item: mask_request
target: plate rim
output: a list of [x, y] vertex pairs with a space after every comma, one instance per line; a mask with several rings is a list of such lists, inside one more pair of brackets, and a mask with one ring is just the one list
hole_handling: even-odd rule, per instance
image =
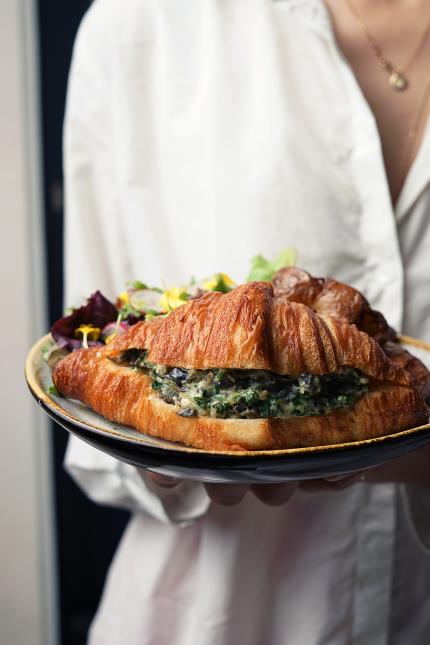
[[[77, 426], [94, 434], [100, 434], [118, 439], [126, 440], [129, 444], [133, 444], [153, 450], [163, 450], [172, 452], [223, 457], [233, 457], [237, 459], [245, 457], [275, 457], [304, 455], [334, 452], [337, 450], [354, 449], [375, 444], [385, 443], [430, 430], [430, 421], [426, 424], [387, 435], [343, 443], [273, 450], [231, 451], [204, 450], [172, 442], [166, 446], [148, 445], [144, 438], [149, 436], [131, 427], [131, 430], [142, 435], [142, 439], [137, 436], [132, 438], [126, 435], [119, 430], [104, 428], [82, 420], [62, 408], [44, 389], [38, 381], [37, 374], [37, 358], [41, 353], [42, 347], [49, 342], [54, 342], [49, 332], [35, 342], [28, 353], [25, 364], [25, 376], [27, 384], [32, 394], [41, 407], [45, 407], [55, 415]], [[430, 352], [430, 344], [408, 336], [399, 336], [398, 341], [405, 345], [418, 346]], [[97, 411], [93, 413], [103, 418]]]

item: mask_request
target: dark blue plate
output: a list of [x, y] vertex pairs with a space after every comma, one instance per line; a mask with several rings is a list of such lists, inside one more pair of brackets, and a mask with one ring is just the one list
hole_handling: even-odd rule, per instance
[[356, 471], [373, 467], [406, 454], [430, 442], [430, 424], [411, 429], [384, 437], [336, 445], [281, 450], [246, 452], [208, 452], [152, 437], [123, 426], [110, 422], [79, 402], [50, 395], [46, 392], [51, 382], [50, 369], [42, 359], [41, 350], [51, 340], [49, 335], [36, 342], [29, 354], [26, 365], [26, 379], [32, 395], [49, 416], [67, 430], [96, 448], [129, 464], [149, 469], [165, 475], [208, 482], [239, 483], [271, 483], [327, 477]]

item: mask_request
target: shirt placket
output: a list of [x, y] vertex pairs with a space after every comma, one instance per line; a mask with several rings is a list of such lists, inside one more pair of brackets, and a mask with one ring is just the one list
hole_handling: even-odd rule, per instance
[[365, 293], [371, 304], [384, 312], [390, 324], [396, 329], [400, 330], [403, 317], [403, 304], [404, 274], [395, 216], [392, 204], [383, 158], [381, 143], [375, 119], [347, 62], [333, 41], [330, 46], [338, 60], [338, 64], [344, 79], [350, 104], [352, 148], [350, 166], [357, 193], [360, 199], [359, 238], [365, 259]]
[[[315, 29], [326, 41], [344, 82], [349, 103], [350, 120], [351, 154], [348, 161], [356, 194], [359, 199], [357, 242], [362, 247], [365, 265], [363, 269], [363, 288], [369, 301], [383, 311], [392, 326], [400, 330], [403, 314], [404, 273], [394, 211], [392, 206], [379, 135], [375, 120], [349, 65], [337, 46], [327, 11], [321, 20], [321, 0], [293, 0], [295, 10], [301, 4], [306, 10], [303, 15], [310, 28]], [[391, 604], [391, 592], [395, 534], [395, 507], [396, 487], [390, 483], [376, 486], [364, 487], [361, 506], [358, 510], [360, 519], [356, 527], [356, 553], [350, 645], [384, 645], [388, 639]], [[318, 6], [318, 11], [310, 12], [310, 6]]]
[[[358, 236], [365, 257], [364, 278], [366, 295], [372, 304], [382, 310], [393, 327], [400, 329], [403, 316], [403, 295], [404, 281], [403, 266], [395, 221], [383, 159], [382, 150], [375, 120], [349, 66], [338, 50], [336, 44], [331, 42], [345, 81], [351, 105], [351, 119], [352, 151], [350, 165], [361, 207]], [[387, 642], [390, 617], [392, 572], [394, 556], [395, 516], [395, 486], [390, 484], [368, 487], [361, 511], [357, 534], [356, 576], [355, 582], [351, 641], [353, 645], [382, 645]]]
[[285, 11], [299, 15], [307, 26], [325, 40], [344, 83], [347, 97], [349, 114], [349, 130], [343, 133], [351, 150], [348, 161], [355, 192], [358, 197], [357, 211], [359, 210], [357, 237], [357, 242], [362, 248], [365, 265], [363, 266], [361, 288], [372, 305], [383, 311], [389, 322], [396, 329], [401, 329], [404, 300], [404, 281], [403, 266], [394, 211], [392, 204], [384, 163], [381, 144], [376, 122], [350, 67], [336, 43], [328, 12], [322, 0], [272, 0], [277, 6]]

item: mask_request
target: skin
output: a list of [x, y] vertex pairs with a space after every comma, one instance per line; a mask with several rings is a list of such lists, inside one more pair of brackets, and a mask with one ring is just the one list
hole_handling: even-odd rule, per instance
[[[408, 137], [418, 106], [422, 101], [424, 90], [429, 80], [430, 36], [429, 32], [417, 56], [405, 73], [411, 84], [405, 92], [395, 92], [388, 86], [388, 74], [383, 70], [345, 0], [325, 0], [330, 13], [338, 44], [351, 67], [376, 120], [380, 136], [385, 166], [393, 204], [396, 204], [407, 175], [421, 144], [430, 108], [430, 92], [425, 102], [416, 137], [408, 152], [404, 153], [408, 146]], [[426, 0], [351, 0], [358, 14], [387, 60], [400, 70], [410, 60], [430, 23], [430, 3]]]
[[[205, 484], [206, 491], [213, 503], [225, 506], [233, 506], [239, 503], [246, 494], [252, 494], [265, 504], [272, 506], [279, 506], [288, 502], [299, 487], [307, 492], [336, 491], [342, 490], [356, 483], [364, 483], [368, 485], [383, 483], [392, 483], [407, 484], [423, 488], [430, 488], [430, 474], [429, 470], [430, 456], [430, 445], [379, 467], [357, 473], [320, 480], [312, 480], [300, 482], [291, 482], [284, 484], [261, 484], [255, 485], [219, 484]], [[148, 471], [146, 475], [160, 490], [173, 489], [180, 484], [182, 480], [163, 476]]]
[[[243, 499], [246, 494], [253, 494], [264, 503], [271, 506], [278, 506], [287, 503], [298, 486], [297, 481], [285, 484], [261, 484], [257, 485], [221, 484], [205, 484], [205, 488], [208, 495], [212, 502], [224, 506], [233, 506], [239, 503]], [[176, 479], [150, 472], [146, 472], [146, 475], [156, 487], [166, 490], [175, 488], [181, 483], [182, 479]]]
[[[407, 148], [409, 135], [416, 110], [422, 98], [424, 88], [430, 79], [428, 63], [430, 59], [430, 31], [406, 75], [411, 84], [405, 92], [395, 92], [389, 87], [387, 73], [383, 71], [345, 0], [325, 0], [328, 8], [339, 47], [349, 63], [375, 118], [379, 132], [386, 171], [393, 205], [397, 202], [407, 175], [420, 146], [430, 110], [430, 99], [425, 103], [416, 137], [405, 158], [399, 153]], [[408, 484], [421, 487], [430, 487], [430, 446], [377, 468], [352, 475], [346, 475], [335, 479], [249, 486], [217, 484], [205, 484], [206, 491], [213, 502], [226, 506], [232, 506], [240, 502], [246, 494], [252, 494], [265, 504], [277, 506], [287, 503], [298, 487], [311, 492], [343, 489], [357, 482], [372, 484], [392, 482]], [[386, 58], [400, 69], [411, 57], [430, 22], [430, 2], [426, 0], [352, 0], [353, 5]], [[146, 474], [159, 489], [173, 489], [182, 481], [151, 473]]]

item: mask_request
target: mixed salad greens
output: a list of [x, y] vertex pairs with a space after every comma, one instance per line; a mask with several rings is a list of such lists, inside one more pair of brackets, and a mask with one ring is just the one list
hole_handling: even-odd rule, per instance
[[[190, 299], [198, 297], [209, 291], [227, 293], [237, 285], [226, 273], [217, 273], [201, 281], [192, 280], [189, 285], [182, 287], [174, 287], [164, 290], [157, 287], [151, 287], [138, 280], [128, 283], [126, 288], [118, 297], [115, 304], [98, 291], [91, 295], [85, 304], [79, 308], [75, 308], [56, 322], [51, 329], [51, 334], [58, 348], [67, 353], [80, 348], [107, 344], [117, 336], [125, 332], [137, 322], [150, 319], [156, 316], [163, 316], [182, 305]], [[295, 264], [296, 252], [292, 249], [285, 249], [271, 262], [259, 254], [251, 260], [251, 269], [247, 280], [271, 280], [278, 269]]]
[[[349, 368], [335, 374], [317, 375], [305, 373], [292, 377], [262, 370], [222, 369], [197, 370], [154, 364], [148, 361], [146, 350], [131, 349], [112, 359], [148, 374], [152, 381], [152, 387], [164, 401], [179, 407], [178, 415], [186, 417], [203, 416], [223, 418], [249, 419], [274, 417], [283, 418], [326, 414], [334, 410], [349, 407], [368, 391], [368, 379], [359, 371]], [[162, 290], [139, 281], [130, 282], [114, 304], [97, 290], [82, 307], [74, 309], [54, 324], [51, 331], [56, 346], [47, 346], [44, 358], [51, 364], [69, 352], [81, 348], [106, 344], [138, 322], [167, 314], [191, 299], [196, 298], [209, 291], [227, 293], [237, 285], [226, 273], [218, 273], [199, 282], [193, 280], [189, 285]], [[272, 280], [278, 269], [295, 264], [297, 253], [292, 249], [285, 249], [271, 262], [259, 254], [253, 258], [247, 280]]]

